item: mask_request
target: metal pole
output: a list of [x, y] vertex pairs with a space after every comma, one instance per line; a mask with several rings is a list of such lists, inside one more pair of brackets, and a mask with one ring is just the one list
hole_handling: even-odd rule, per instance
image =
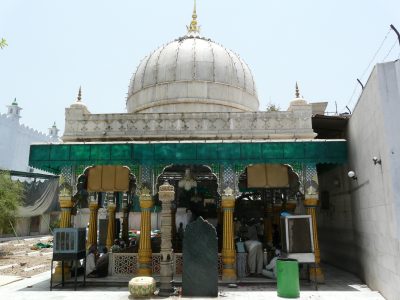
[[53, 231], [50, 226], [49, 224], [46, 220], [45, 216], [43, 215], [42, 214], [42, 218], [48, 226], [49, 230], [51, 231], [52, 235], [54, 235]]
[[14, 228], [10, 219], [9, 218], [9, 222], [13, 231], [15, 235], [15, 236], [20, 243], [20, 240]]
[[400, 45], [400, 34], [398, 30], [397, 30], [393, 24], [392, 25], [391, 23], [390, 28], [394, 30], [398, 38], [399, 42]]

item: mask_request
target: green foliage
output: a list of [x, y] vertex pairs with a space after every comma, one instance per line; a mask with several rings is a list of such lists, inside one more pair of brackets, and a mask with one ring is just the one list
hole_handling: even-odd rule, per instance
[[269, 112], [273, 112], [280, 111], [280, 107], [277, 105], [270, 102], [267, 106], [266, 111]]
[[8, 46], [7, 41], [3, 38], [1, 38], [0, 41], [0, 49], [3, 49], [4, 47]]
[[10, 221], [14, 223], [18, 207], [21, 203], [24, 191], [21, 182], [12, 181], [9, 173], [1, 170], [0, 175], [0, 228], [6, 230], [7, 230], [10, 225]]

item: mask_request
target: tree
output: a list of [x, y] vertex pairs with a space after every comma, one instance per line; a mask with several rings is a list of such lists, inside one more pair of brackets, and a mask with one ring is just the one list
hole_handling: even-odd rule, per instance
[[275, 112], [280, 110], [280, 107], [277, 105], [270, 102], [267, 106], [266, 111], [269, 112]]
[[8, 45], [5, 39], [3, 38], [1, 38], [0, 43], [0, 49], [2, 49], [7, 46], [8, 46]]
[[0, 174], [0, 230], [8, 231], [10, 228], [10, 222], [14, 223], [18, 207], [21, 204], [24, 191], [22, 184], [19, 182], [12, 180], [9, 172], [1, 171]]

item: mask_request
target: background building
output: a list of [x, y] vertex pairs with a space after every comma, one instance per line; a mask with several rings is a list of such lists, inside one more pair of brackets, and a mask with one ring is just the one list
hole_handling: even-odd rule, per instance
[[[21, 181], [24, 186], [25, 192], [23, 199], [23, 204], [19, 209], [15, 228], [17, 235], [22, 236], [34, 234], [44, 234], [49, 233], [49, 225], [57, 219], [58, 203], [57, 199], [58, 193], [58, 177], [28, 166], [30, 144], [35, 143], [59, 143], [58, 130], [55, 123], [49, 128], [49, 134], [47, 135], [20, 123], [21, 113], [22, 108], [20, 107], [15, 99], [8, 107], [7, 114], [0, 114], [0, 170], [6, 170], [10, 172], [13, 179]], [[51, 218], [51, 212], [53, 212], [53, 218]], [[14, 235], [11, 230], [9, 234]]]

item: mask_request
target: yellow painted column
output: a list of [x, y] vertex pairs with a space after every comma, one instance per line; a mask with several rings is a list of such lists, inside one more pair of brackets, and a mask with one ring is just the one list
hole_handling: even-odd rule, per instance
[[315, 266], [310, 266], [310, 279], [319, 283], [324, 283], [324, 275], [322, 270], [320, 266], [320, 252], [318, 238], [317, 224], [316, 215], [316, 208], [319, 203], [318, 197], [307, 197], [309, 195], [306, 195], [306, 198], [304, 201], [304, 205], [306, 209], [307, 214], [311, 215], [313, 232], [314, 247], [315, 261]]
[[[67, 228], [71, 227], [71, 210], [73, 206], [73, 202], [70, 195], [65, 196], [61, 195], [60, 195], [59, 199], [60, 209], [61, 207], [60, 222], [60, 228]], [[53, 276], [53, 280], [56, 281], [61, 281], [62, 275], [62, 267], [61, 262], [57, 262]], [[64, 262], [64, 278], [69, 280], [70, 276], [70, 267], [68, 262]]]
[[98, 211], [99, 207], [97, 201], [90, 201], [89, 204], [90, 215], [89, 220], [89, 225], [87, 242], [86, 247], [88, 249], [93, 245], [97, 245], [97, 227]]
[[153, 203], [152, 198], [148, 189], [144, 188], [141, 192], [139, 199], [140, 203], [141, 211], [140, 238], [139, 242], [138, 259], [138, 276], [152, 276], [152, 260], [151, 237], [151, 208], [153, 207]]
[[223, 282], [236, 282], [237, 277], [235, 265], [236, 261], [236, 253], [234, 243], [233, 220], [233, 213], [235, 205], [235, 198], [233, 194], [233, 189], [227, 188], [222, 196], [222, 204], [221, 204], [223, 212], [223, 234], [222, 257], [223, 264], [222, 277]]
[[114, 243], [115, 235], [115, 220], [116, 204], [111, 202], [109, 202], [107, 206], [108, 216], [107, 236], [106, 242], [106, 246], [109, 251]]

